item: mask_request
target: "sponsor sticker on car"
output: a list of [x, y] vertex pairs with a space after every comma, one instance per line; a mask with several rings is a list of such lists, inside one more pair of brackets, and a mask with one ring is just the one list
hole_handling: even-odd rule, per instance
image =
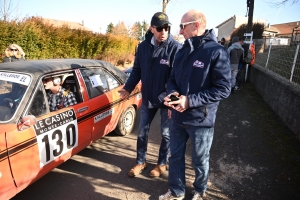
[[114, 110], [113, 108], [111, 109], [106, 111], [100, 114], [95, 116], [94, 119], [94, 123], [96, 123], [105, 118], [113, 114]]
[[26, 75], [17, 73], [13, 73], [1, 72], [0, 75], [0, 80], [8, 81], [12, 82], [17, 83], [28, 86], [30, 82], [31, 78], [29, 75]]
[[39, 151], [40, 163], [40, 167], [44, 166], [58, 157], [78, 146], [78, 128], [76, 116], [74, 111], [75, 110], [71, 109], [55, 115], [54, 115], [44, 119], [38, 121], [34, 126], [35, 132], [36, 132]]

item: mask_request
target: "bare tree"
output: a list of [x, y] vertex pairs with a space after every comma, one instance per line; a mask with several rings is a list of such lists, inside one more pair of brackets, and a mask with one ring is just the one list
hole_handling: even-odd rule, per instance
[[[171, 0], [156, 0], [156, 2], [162, 3], [162, 12], [166, 13], [166, 9], [168, 4]], [[177, 2], [175, 1], [179, 2], [184, 1], [188, 1], [186, 0], [172, 0], [172, 2]]]
[[117, 25], [116, 23], [116, 25], [112, 30], [112, 34], [117, 35], [128, 36], [128, 31], [124, 22], [123, 21], [119, 21]]
[[170, 1], [171, 0], [162, 0], [162, 12], [166, 13], [166, 9], [167, 5]]
[[289, 2], [292, 4], [290, 5], [298, 3], [299, 0], [280, 0], [282, 1], [274, 2], [269, 2], [270, 5], [274, 7], [280, 7], [285, 5]]
[[0, 3], [0, 18], [4, 21], [8, 21], [12, 19], [17, 18], [16, 15], [18, 9], [19, 1], [9, 0], [1, 0]]

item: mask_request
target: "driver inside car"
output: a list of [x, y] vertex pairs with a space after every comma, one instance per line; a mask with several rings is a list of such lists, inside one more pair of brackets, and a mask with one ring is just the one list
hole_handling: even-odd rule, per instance
[[77, 104], [77, 101], [74, 93], [69, 90], [67, 90], [61, 86], [62, 82], [61, 78], [57, 76], [55, 77], [47, 77], [43, 79], [43, 83], [46, 90], [48, 90], [47, 95], [48, 100], [50, 109], [50, 111], [53, 111], [58, 110], [62, 108]]
[[3, 101], [2, 105], [4, 105], [10, 108], [15, 109], [24, 95], [27, 87], [28, 86], [16, 83], [13, 83], [12, 86], [12, 91], [6, 95]]

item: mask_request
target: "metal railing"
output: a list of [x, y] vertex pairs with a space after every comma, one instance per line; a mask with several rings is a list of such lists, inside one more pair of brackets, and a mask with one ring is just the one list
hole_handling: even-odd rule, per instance
[[268, 39], [262, 39], [258, 40], [254, 40], [256, 53], [256, 58], [255, 63], [268, 69], [287, 79], [289, 82], [294, 83], [298, 87], [300, 87], [300, 62], [299, 43], [293, 44], [286, 44], [286, 40], [282, 40], [285, 44], [283, 45], [279, 42], [274, 43]]

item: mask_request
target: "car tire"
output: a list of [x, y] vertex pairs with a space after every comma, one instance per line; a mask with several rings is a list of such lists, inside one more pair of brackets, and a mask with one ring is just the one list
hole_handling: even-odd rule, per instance
[[123, 136], [130, 134], [132, 132], [135, 122], [136, 115], [136, 111], [134, 107], [132, 106], [130, 106], [122, 113], [120, 117], [116, 128], [115, 131], [118, 135]]

